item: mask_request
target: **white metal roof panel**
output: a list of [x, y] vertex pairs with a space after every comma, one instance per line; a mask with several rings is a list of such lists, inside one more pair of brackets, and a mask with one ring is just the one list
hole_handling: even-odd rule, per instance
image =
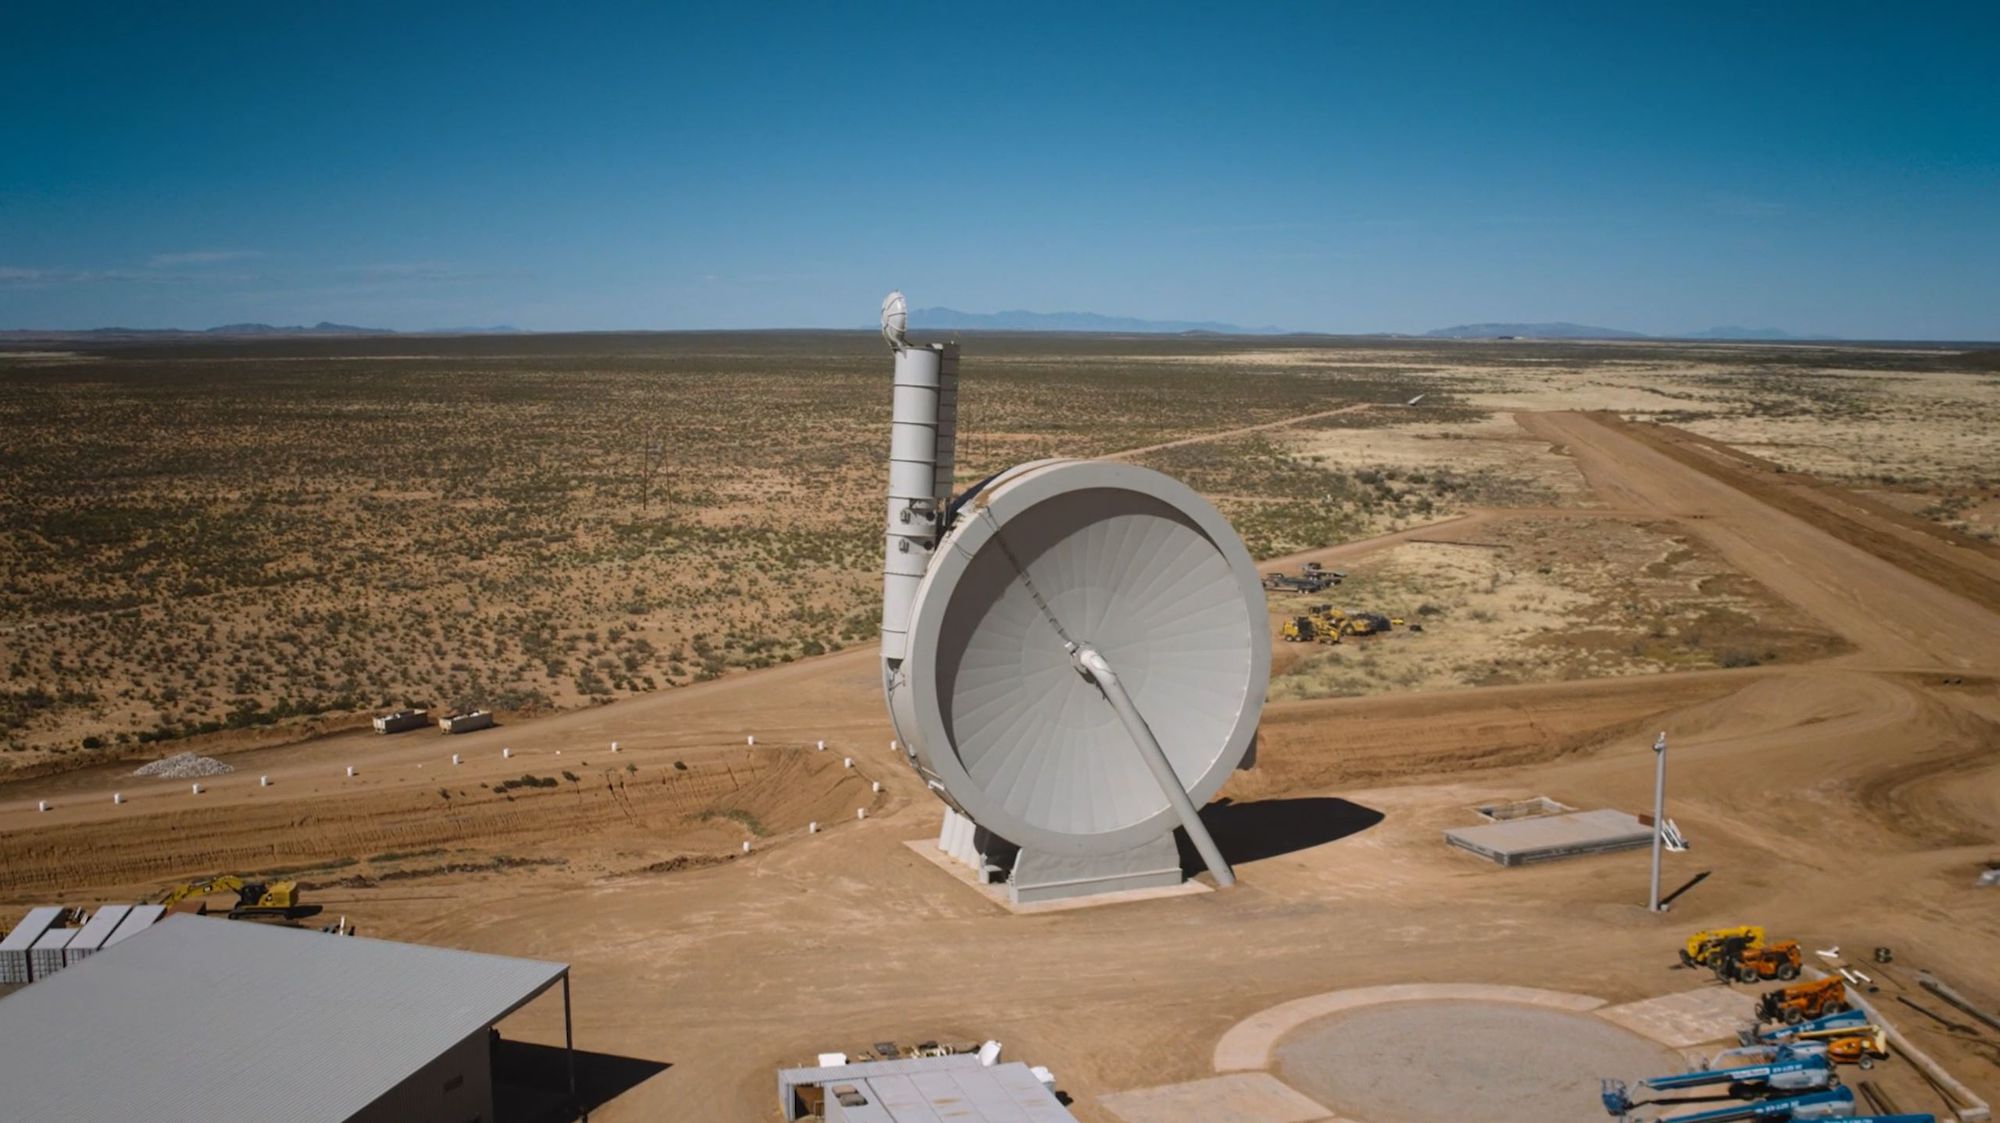
[[45, 932], [32, 946], [32, 950], [59, 950], [67, 947], [69, 943], [78, 933], [80, 929], [52, 929]]
[[335, 1123], [348, 1119], [429, 1062], [551, 986], [567, 972], [566, 965], [176, 914], [62, 972], [0, 1000], [0, 1080], [8, 1123], [141, 1118], [157, 1123]]
[[918, 1089], [910, 1076], [898, 1075], [886, 1075], [869, 1079], [867, 1085], [894, 1123], [942, 1123], [940, 1116], [933, 1109], [928, 1097]]
[[20, 923], [10, 930], [4, 940], [0, 940], [0, 951], [16, 951], [29, 949], [45, 933], [61, 914], [62, 910], [59, 906], [42, 906], [30, 910]]
[[[1013, 1062], [990, 1067], [974, 1066], [871, 1076], [857, 1082], [893, 1123], [1075, 1123], [1073, 1116], [1023, 1063]], [[853, 1119], [874, 1118], [849, 1112]]]
[[99, 908], [78, 932], [68, 945], [70, 951], [96, 951], [115, 931], [132, 909], [130, 905], [106, 905]]
[[107, 948], [127, 939], [157, 922], [165, 912], [165, 907], [157, 904], [143, 904], [134, 906], [103, 946]]

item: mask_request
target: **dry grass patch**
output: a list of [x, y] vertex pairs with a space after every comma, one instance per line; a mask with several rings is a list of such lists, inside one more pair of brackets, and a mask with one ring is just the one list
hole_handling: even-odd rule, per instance
[[1273, 609], [1285, 615], [1327, 598], [1347, 611], [1382, 611], [1424, 628], [1301, 650], [1272, 683], [1272, 699], [1294, 699], [1549, 681], [1797, 661], [1839, 651], [1841, 642], [1728, 566], [1699, 543], [1664, 524], [1638, 525], [1614, 519], [1526, 517], [1483, 528], [1475, 541], [1406, 543], [1354, 565], [1346, 582], [1324, 598], [1273, 598]]

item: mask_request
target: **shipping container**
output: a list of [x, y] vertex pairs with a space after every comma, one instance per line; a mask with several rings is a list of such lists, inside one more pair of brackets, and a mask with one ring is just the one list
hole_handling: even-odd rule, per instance
[[494, 726], [494, 719], [490, 711], [479, 710], [468, 713], [443, 716], [439, 720], [439, 728], [447, 734], [464, 733]]
[[116, 904], [101, 906], [82, 927], [64, 950], [65, 966], [72, 966], [99, 950], [131, 911], [131, 905]]
[[379, 734], [392, 734], [418, 728], [428, 724], [428, 709], [414, 708], [402, 710], [386, 715], [374, 717], [373, 722], [375, 731]]
[[124, 920], [99, 950], [107, 949], [147, 928], [162, 918], [166, 911], [164, 906], [156, 904], [142, 904], [133, 907]]
[[81, 929], [51, 929], [35, 942], [30, 951], [29, 961], [31, 981], [37, 981], [46, 978], [64, 968], [64, 950]]
[[0, 984], [24, 984], [31, 980], [29, 956], [33, 944], [42, 937], [59, 918], [63, 910], [58, 906], [44, 906], [31, 909], [0, 943]]

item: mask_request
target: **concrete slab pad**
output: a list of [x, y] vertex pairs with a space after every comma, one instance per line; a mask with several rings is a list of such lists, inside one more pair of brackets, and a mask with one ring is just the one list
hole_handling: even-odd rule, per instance
[[1314, 995], [1273, 1006], [1250, 1016], [1226, 1031], [1213, 1053], [1213, 1066], [1219, 1073], [1270, 1069], [1277, 1042], [1293, 1029], [1328, 1015], [1386, 1003], [1455, 1001], [1504, 1002], [1575, 1012], [1589, 1012], [1604, 1005], [1604, 1000], [1593, 996], [1507, 985], [1434, 983], [1419, 983], [1357, 988]]
[[1215, 1123], [1225, 1120], [1235, 1123], [1314, 1123], [1332, 1118], [1332, 1112], [1267, 1073], [1241, 1073], [1178, 1084], [1101, 1095], [1098, 1101], [1122, 1123]]
[[1606, 1122], [1597, 1103], [1600, 1075], [1675, 1071], [1683, 1067], [1681, 1053], [1609, 1021], [1578, 1012], [1507, 1002], [1400, 1002], [1350, 1011], [1304, 1025], [1280, 1041], [1274, 1073], [1289, 1086], [1324, 1104], [1338, 1104], [1344, 1115], [1376, 1123], [1566, 1123]]
[[1715, 1041], [1734, 1041], [1737, 1030], [1753, 1019], [1755, 998], [1753, 992], [1717, 985], [1622, 1005], [1605, 1007], [1595, 1011], [1599, 1016], [1667, 1045], [1678, 1048]]
[[1510, 820], [1444, 831], [1446, 842], [1504, 866], [1510, 866], [1651, 845], [1653, 830], [1628, 813], [1611, 809], [1594, 810]]
[[1213, 892], [1213, 886], [1191, 879], [1172, 886], [1111, 892], [1058, 900], [1016, 904], [1011, 900], [1006, 886], [982, 883], [976, 880], [972, 870], [938, 849], [935, 839], [905, 840], [904, 845], [963, 885], [1011, 913], [1025, 915], [1096, 907], [1127, 902], [1194, 895]]

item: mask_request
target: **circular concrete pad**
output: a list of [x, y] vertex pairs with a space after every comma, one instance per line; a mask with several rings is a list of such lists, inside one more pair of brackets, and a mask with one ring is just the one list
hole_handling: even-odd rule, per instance
[[1600, 1077], [1631, 1078], [1685, 1069], [1685, 1061], [1673, 1051], [1593, 1015], [1509, 1003], [1446, 1001], [1377, 1005], [1314, 1020], [1287, 1033], [1276, 1048], [1276, 1072], [1285, 1082], [1348, 1119], [1376, 1123], [1575, 1123], [1601, 1123], [1605, 1119], [1599, 1098]]

